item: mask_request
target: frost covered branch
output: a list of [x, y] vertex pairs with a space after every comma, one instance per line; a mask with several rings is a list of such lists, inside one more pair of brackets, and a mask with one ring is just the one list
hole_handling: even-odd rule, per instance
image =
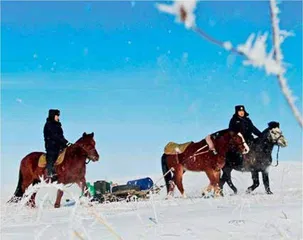
[[[273, 39], [274, 51], [274, 58], [277, 64], [281, 66], [282, 64], [283, 57], [281, 49], [281, 41], [282, 43], [284, 39], [283, 37], [286, 37], [285, 31], [281, 31], [279, 27], [279, 21], [278, 17], [279, 9], [278, 9], [276, 0], [270, 0], [270, 10], [271, 14], [272, 30]], [[282, 71], [277, 74], [278, 81], [285, 98], [293, 113], [293, 114], [300, 125], [302, 128], [303, 126], [303, 121], [302, 116], [295, 104], [295, 100], [289, 87], [288, 86], [286, 78], [284, 77], [285, 71]], [[282, 36], [281, 35], [282, 32]]]
[[268, 0], [270, 1], [273, 41], [274, 48], [267, 54], [266, 43], [268, 37], [268, 33], [260, 34], [256, 37], [255, 34], [251, 34], [248, 38], [245, 44], [241, 44], [234, 48], [231, 42], [223, 42], [212, 37], [196, 26], [195, 21], [196, 18], [194, 12], [196, 8], [197, 0], [175, 0], [172, 5], [162, 4], [157, 4], [156, 6], [159, 11], [174, 15], [175, 15], [177, 22], [183, 22], [186, 28], [192, 30], [208, 41], [217, 45], [227, 50], [242, 56], [246, 58], [243, 62], [244, 65], [252, 65], [252, 66], [264, 69], [268, 75], [272, 74], [277, 76], [281, 90], [296, 119], [302, 128], [303, 126], [303, 122], [302, 117], [298, 109], [295, 105], [295, 100], [287, 84], [287, 81], [284, 75], [286, 71], [283, 65], [283, 57], [280, 46], [286, 37], [294, 35], [293, 34], [284, 30], [280, 30], [279, 25], [279, 20], [277, 16], [279, 10], [277, 6], [276, 0]]

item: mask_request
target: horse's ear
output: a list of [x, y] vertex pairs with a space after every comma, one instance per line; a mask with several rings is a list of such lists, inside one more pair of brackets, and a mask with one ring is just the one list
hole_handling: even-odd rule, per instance
[[91, 133], [92, 139], [94, 136], [94, 132]]
[[87, 134], [85, 131], [82, 136], [83, 137], [85, 137]]

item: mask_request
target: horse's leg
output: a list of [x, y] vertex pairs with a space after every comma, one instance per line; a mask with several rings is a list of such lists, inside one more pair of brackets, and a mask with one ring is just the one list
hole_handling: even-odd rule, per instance
[[259, 185], [259, 173], [258, 171], [254, 171], [250, 173], [252, 174], [253, 185], [248, 188], [246, 192], [249, 193], [250, 193], [256, 189]]
[[[23, 172], [23, 181], [21, 186], [23, 194], [24, 192], [25, 194], [25, 192], [30, 185], [33, 184], [33, 185], [36, 184], [34, 179], [33, 178], [33, 174], [32, 176], [31, 172], [25, 172], [25, 175]], [[31, 207], [35, 207], [35, 203], [34, 198], [35, 200], [36, 193], [33, 193], [30, 198], [27, 202], [26, 205]]]
[[202, 191], [202, 197], [206, 196], [207, 194], [213, 190], [214, 190], [216, 184], [220, 185], [219, 184], [219, 181], [216, 180], [216, 175], [215, 177], [214, 170], [212, 169], [209, 169], [205, 170], [205, 172], [210, 182], [210, 183], [207, 187], [207, 188]]
[[213, 169], [214, 183], [214, 193], [215, 197], [223, 196], [222, 195], [222, 191], [220, 185], [220, 173], [221, 169], [215, 169], [214, 171]]
[[57, 197], [54, 205], [55, 208], [60, 208], [61, 203], [61, 199], [63, 195], [63, 191], [59, 189], [58, 189], [57, 193]]
[[183, 174], [183, 168], [181, 164], [179, 164], [175, 166], [174, 177], [173, 176], [174, 180], [175, 184], [176, 182], [177, 187], [179, 190], [182, 196], [182, 197], [186, 198], [186, 194], [185, 196], [182, 180]]
[[[36, 195], [36, 191], [35, 193], [33, 193], [27, 203], [27, 205], [33, 208], [37, 207], [36, 206], [35, 199]], [[39, 183], [40, 181], [36, 179], [35, 179], [32, 184], [33, 186]]]
[[222, 190], [225, 183], [226, 183], [227, 179], [226, 169], [224, 167], [222, 170], [222, 176], [220, 177], [220, 181], [219, 185], [220, 183], [220, 187]]
[[87, 179], [83, 178], [78, 182], [77, 183], [81, 190], [82, 195], [86, 197], [90, 197], [90, 192], [89, 194], [88, 188], [86, 184], [86, 180]]
[[269, 183], [269, 179], [268, 172], [265, 170], [263, 170], [262, 173], [263, 183], [267, 194], [273, 194], [270, 189]]
[[223, 191], [223, 186], [226, 181], [228, 185], [233, 191], [235, 195], [236, 193], [237, 195], [237, 189], [234, 185], [231, 179], [231, 174], [232, 168], [228, 168], [230, 167], [226, 168], [223, 168], [223, 174], [220, 181], [220, 186]]

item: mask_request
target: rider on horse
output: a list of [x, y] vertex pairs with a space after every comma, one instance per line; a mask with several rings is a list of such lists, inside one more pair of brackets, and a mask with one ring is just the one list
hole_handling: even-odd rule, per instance
[[55, 109], [50, 109], [49, 112], [48, 117], [44, 126], [44, 137], [46, 153], [47, 166], [46, 166], [48, 173], [48, 177], [52, 177], [56, 175], [54, 167], [54, 163], [55, 163], [59, 155], [60, 151], [62, 151], [66, 147], [71, 145], [71, 143], [66, 140], [63, 134], [62, 126], [59, 120], [60, 112], [59, 110]]
[[244, 106], [242, 105], [238, 105], [236, 106], [235, 107], [235, 113], [231, 119], [229, 123], [229, 129], [238, 132], [240, 132], [243, 136], [246, 142], [250, 145], [253, 143], [254, 139], [253, 134], [259, 137], [262, 135], [261, 131], [257, 128], [254, 125], [248, 116], [249, 116], [249, 113], [247, 113]]
[[[247, 111], [246, 113], [245, 107], [242, 105], [238, 105], [236, 106], [235, 107], [235, 112], [229, 123], [229, 129], [236, 132], [240, 132], [243, 136], [248, 145], [251, 146], [254, 141], [254, 139], [253, 134], [259, 137], [261, 137], [262, 134], [260, 130], [254, 126], [254, 125], [248, 116], [250, 115]], [[228, 153], [228, 157], [234, 160], [235, 161], [239, 161], [241, 162], [237, 164], [242, 164], [243, 162], [243, 158], [242, 154], [235, 153], [231, 152], [233, 153]]]

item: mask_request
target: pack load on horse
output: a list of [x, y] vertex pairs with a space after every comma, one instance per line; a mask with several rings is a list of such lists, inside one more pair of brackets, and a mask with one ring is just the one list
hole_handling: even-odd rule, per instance
[[219, 185], [220, 175], [220, 171], [223, 167], [225, 163], [225, 156], [226, 152], [232, 149], [245, 154], [249, 152], [249, 148], [244, 139], [241, 133], [238, 133], [225, 129], [212, 134], [198, 142], [193, 142], [193, 141], [181, 144], [171, 142], [166, 145], [161, 159], [162, 169], [166, 185], [168, 197], [172, 195], [176, 184], [183, 197], [186, 197], [182, 182], [182, 177], [185, 171], [193, 171], [197, 172], [204, 171], [209, 179], [210, 183], [202, 194], [202, 196], [214, 190], [215, 196], [219, 196], [220, 190]]
[[268, 127], [264, 130], [258, 138], [251, 142], [250, 148], [250, 152], [244, 156], [241, 160], [237, 159], [238, 154], [227, 154], [226, 163], [222, 170], [223, 173], [220, 179], [220, 186], [223, 190], [224, 183], [227, 182], [230, 188], [237, 194], [237, 189], [232, 182], [231, 177], [231, 171], [233, 170], [245, 172], [251, 172], [252, 175], [253, 185], [247, 189], [247, 193], [249, 193], [259, 186], [259, 172], [262, 172], [263, 182], [265, 189], [267, 194], [272, 194], [269, 184], [269, 179], [268, 170], [272, 163], [272, 153], [274, 146], [278, 146], [277, 159], [278, 162], [278, 157], [279, 147], [287, 147], [287, 141], [282, 132], [280, 128], [280, 123], [272, 121], [268, 123]]
[[[79, 185], [83, 193], [87, 191], [86, 182], [86, 159], [92, 160], [94, 162], [99, 160], [99, 155], [95, 146], [94, 133], [89, 134], [83, 133], [82, 137], [78, 139], [75, 143], [65, 148], [54, 163], [54, 167], [57, 174], [57, 183], [68, 184], [75, 183]], [[20, 201], [25, 193], [26, 189], [32, 184], [33, 185], [40, 183], [42, 176], [45, 180], [48, 175], [46, 172], [46, 154], [43, 152], [31, 152], [22, 159], [20, 165], [18, 184], [13, 197], [7, 202], [12, 203], [16, 203]], [[63, 194], [63, 190], [58, 190], [56, 201], [54, 205], [55, 208], [59, 208]], [[35, 208], [35, 199], [36, 193], [33, 193], [30, 198], [27, 204]]]

